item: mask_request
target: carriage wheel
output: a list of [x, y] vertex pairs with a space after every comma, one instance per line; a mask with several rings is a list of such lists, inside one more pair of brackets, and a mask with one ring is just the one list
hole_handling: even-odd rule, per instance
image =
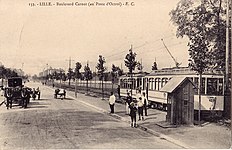
[[7, 100], [6, 105], [7, 109], [12, 108], [12, 98], [8, 97]]

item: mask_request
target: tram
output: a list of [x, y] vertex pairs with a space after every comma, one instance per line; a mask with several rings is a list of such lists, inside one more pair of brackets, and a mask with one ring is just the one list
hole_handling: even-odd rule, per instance
[[[142, 73], [144, 74], [135, 74], [128, 76], [127, 75], [121, 76], [119, 81], [120, 87], [120, 96], [126, 96], [128, 92], [132, 92], [132, 97], [135, 98], [136, 90], [141, 89], [141, 91], [146, 93], [147, 98], [149, 102], [149, 107], [165, 110], [167, 110], [167, 95], [162, 89], [171, 78], [176, 77], [188, 77], [193, 83], [195, 88], [194, 97], [194, 110], [198, 111], [199, 107], [199, 97], [197, 88], [199, 83], [199, 75], [194, 71], [187, 67], [181, 67], [177, 68], [166, 68], [158, 70], [155, 70], [148, 74]], [[214, 110], [222, 112], [224, 107], [224, 77], [222, 71], [207, 71], [202, 75], [201, 104], [201, 110], [204, 111]]]

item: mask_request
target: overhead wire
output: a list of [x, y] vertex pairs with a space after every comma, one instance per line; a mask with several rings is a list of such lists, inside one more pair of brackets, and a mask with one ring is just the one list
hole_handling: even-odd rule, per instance
[[[139, 48], [143, 47], [149, 44], [153, 44], [152, 43], [160, 41], [160, 39], [157, 39], [157, 40], [150, 42], [146, 42], [143, 44], [133, 48], [133, 50], [135, 49], [140, 51], [136, 51], [137, 55], [138, 54], [144, 53], [144, 50], [140, 49]], [[111, 55], [110, 59], [111, 63], [112, 61], [116, 61], [120, 59], [121, 59], [122, 56], [121, 55], [125, 52], [129, 50], [124, 50], [120, 52], [115, 55], [116, 54], [112, 55]], [[155, 47], [154, 47], [150, 50], [146, 50], [146, 54], [147, 52], [151, 52], [156, 51], [161, 49], [165, 49], [165, 47], [159, 47], [161, 46], [157, 47], [159, 46]], [[173, 47], [179, 45], [186, 44], [186, 42], [182, 42], [180, 43], [169, 45], [169, 47]], [[109, 58], [108, 56], [107, 58]]]
[[[153, 41], [148, 41], [150, 42], [147, 41], [144, 43], [138, 46], [134, 47], [133, 48], [133, 49], [137, 49], [147, 45], [150, 44], [157, 42], [161, 39], [159, 38], [157, 38], [157, 39]], [[116, 56], [128, 51], [128, 49], [124, 50], [121, 51], [121, 52], [114, 54], [112, 54], [107, 56], [107, 55], [104, 57], [110, 58], [114, 56]], [[171, 36], [167, 36], [161, 37], [165, 39], [166, 39], [174, 37], [176, 35], [172, 35]], [[125, 42], [125, 43], [120, 46], [120, 47], [126, 43], [127, 43], [129, 42]], [[115, 50], [116, 52], [116, 49]]]

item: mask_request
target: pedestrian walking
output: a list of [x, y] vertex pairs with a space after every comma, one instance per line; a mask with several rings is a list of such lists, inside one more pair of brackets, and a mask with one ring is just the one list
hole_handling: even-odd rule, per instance
[[129, 106], [130, 107], [130, 111], [131, 123], [131, 127], [137, 127], [136, 120], [136, 115], [137, 109], [134, 103], [135, 102], [131, 102]]
[[126, 110], [126, 114], [130, 114], [130, 106], [129, 108], [131, 101], [132, 103], [132, 96], [131, 98], [129, 91], [127, 94], [125, 106]]
[[138, 108], [139, 121], [140, 119], [141, 121], [141, 116], [143, 121], [144, 120], [143, 111], [143, 104], [144, 106], [142, 99], [142, 97], [140, 97], [138, 103], [137, 102]]
[[110, 113], [114, 113], [114, 106], [116, 98], [113, 92], [111, 92], [111, 95], [109, 99], [110, 111], [111, 109]]
[[148, 116], [147, 112], [148, 102], [145, 92], [143, 92], [142, 99], [143, 103], [143, 107], [145, 115], [146, 116]]

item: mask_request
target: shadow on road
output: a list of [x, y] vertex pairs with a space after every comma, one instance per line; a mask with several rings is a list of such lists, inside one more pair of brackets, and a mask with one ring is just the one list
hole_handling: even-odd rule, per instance
[[65, 98], [59, 97], [54, 99], [55, 100], [73, 100], [75, 99], [69, 98]]
[[28, 109], [33, 108], [48, 108], [48, 106], [39, 105], [41, 106], [35, 105], [31, 105], [27, 107]]
[[64, 98], [66, 99], [62, 99], [65, 100], [75, 100], [72, 98]]

